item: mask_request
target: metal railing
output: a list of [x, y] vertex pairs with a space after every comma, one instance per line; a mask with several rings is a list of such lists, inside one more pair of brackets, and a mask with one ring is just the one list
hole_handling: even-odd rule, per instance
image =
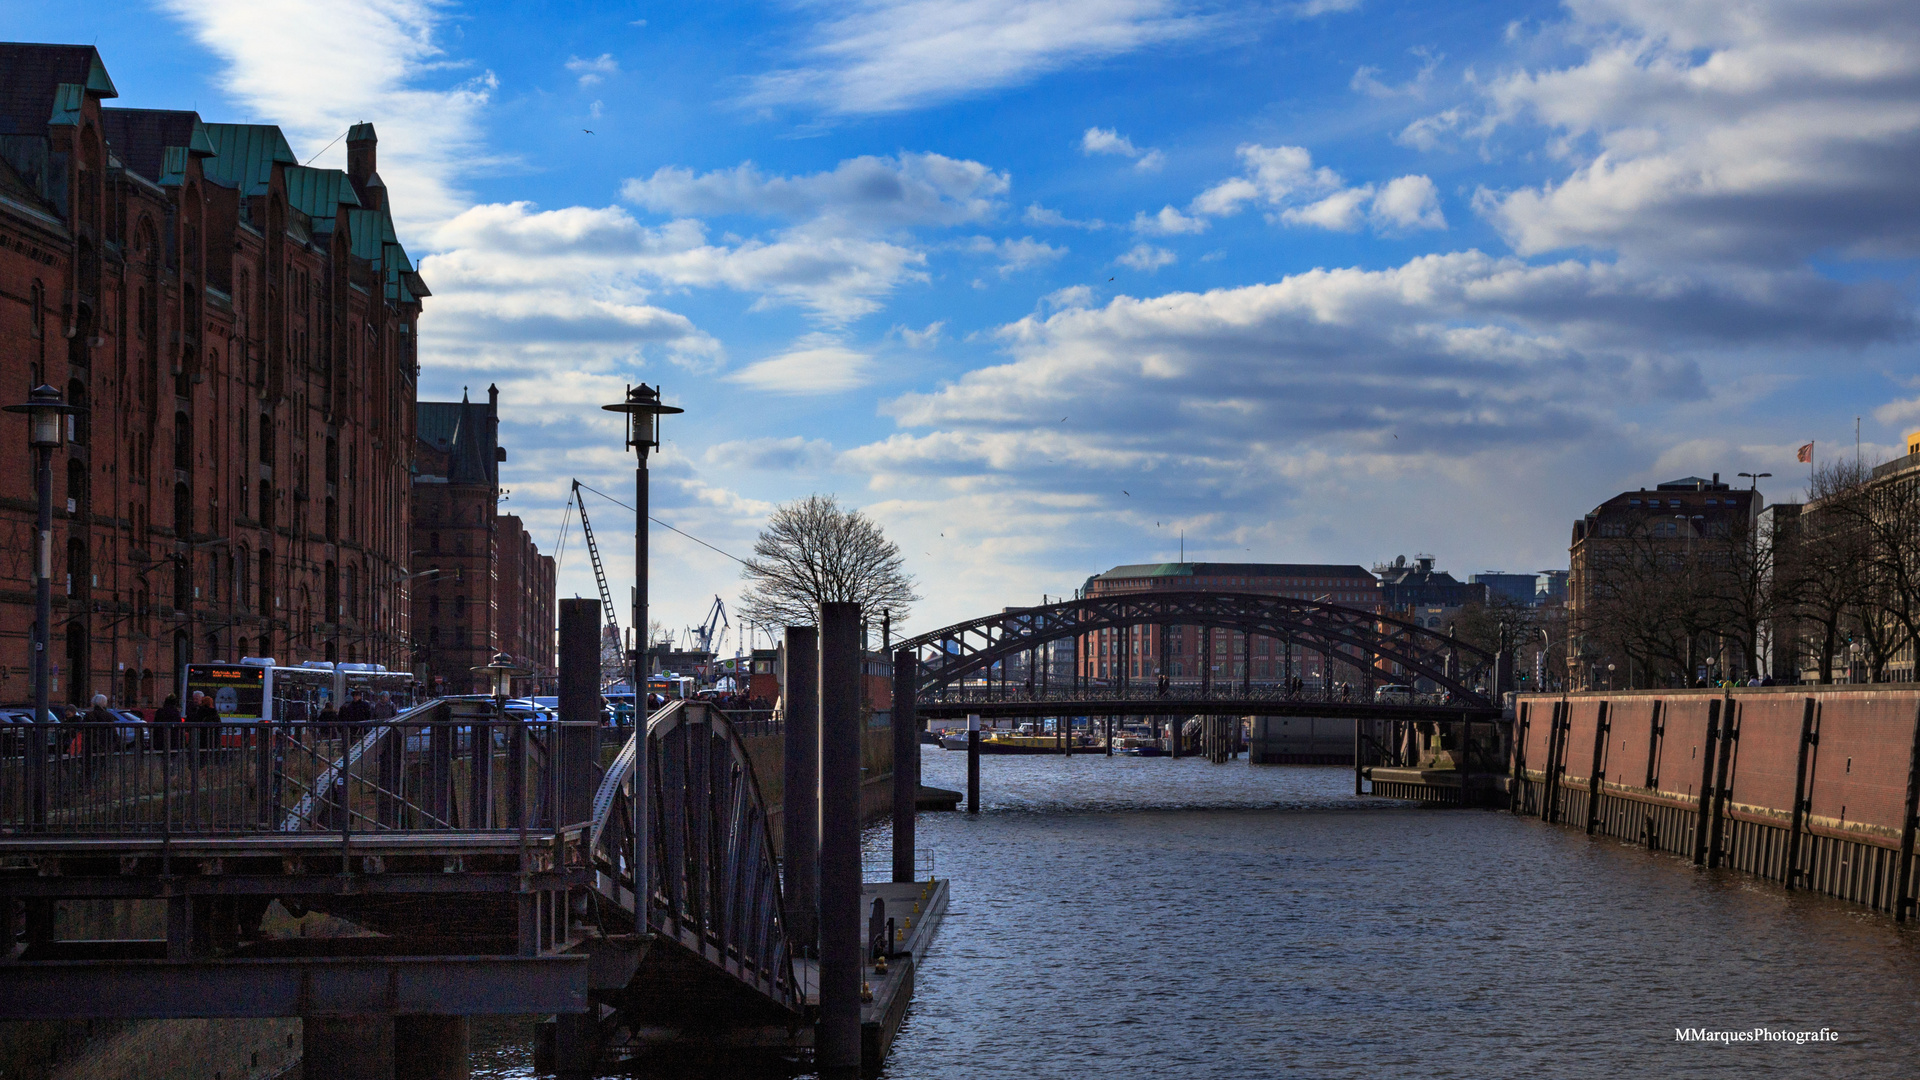
[[[585, 823], [597, 771], [596, 724], [502, 718], [486, 712], [457, 717], [429, 705], [399, 718], [360, 725], [308, 722], [14, 725], [0, 730], [0, 847], [6, 835], [222, 835], [305, 832], [484, 831], [563, 828]], [[585, 798], [568, 797], [575, 785], [588, 792]]]
[[1315, 682], [1296, 688], [1270, 683], [1257, 683], [1247, 688], [1236, 682], [1228, 684], [1172, 683], [1164, 694], [1151, 683], [1120, 685], [1116, 683], [1041, 688], [1015, 684], [991, 687], [976, 685], [944, 687], [931, 700], [947, 703], [1058, 702], [1064, 704], [1163, 700], [1176, 704], [1204, 701], [1268, 701], [1298, 703], [1410, 705], [1433, 707], [1476, 707], [1448, 692], [1429, 693], [1391, 692], [1383, 696], [1360, 685], [1326, 686]]

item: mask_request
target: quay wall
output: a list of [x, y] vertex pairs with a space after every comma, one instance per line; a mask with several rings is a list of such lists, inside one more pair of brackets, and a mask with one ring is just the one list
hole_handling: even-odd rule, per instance
[[1914, 862], [1916, 798], [1920, 796], [1920, 684], [1751, 688], [1521, 695], [1515, 704], [1511, 812], [1691, 858], [1696, 864], [1728, 867], [1907, 918], [1917, 894]]

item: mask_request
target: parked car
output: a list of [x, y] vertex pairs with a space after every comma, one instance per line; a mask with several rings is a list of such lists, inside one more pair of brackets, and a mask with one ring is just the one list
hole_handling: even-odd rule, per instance
[[1415, 693], [1411, 686], [1403, 684], [1386, 684], [1376, 688], [1374, 699], [1376, 703], [1401, 704], [1415, 704]]

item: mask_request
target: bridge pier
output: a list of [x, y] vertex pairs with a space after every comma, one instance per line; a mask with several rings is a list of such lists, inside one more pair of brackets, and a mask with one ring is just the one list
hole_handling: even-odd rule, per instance
[[348, 1016], [344, 1017], [307, 1017], [302, 1023], [302, 1075], [339, 1080], [395, 1080], [395, 1019], [387, 1016]]
[[[470, 1024], [465, 1016], [431, 1016], [415, 1015], [396, 1017], [393, 1022], [393, 1074], [396, 1080], [470, 1080]], [[308, 1076], [330, 1075], [310, 1072]]]
[[967, 718], [968, 725], [967, 740], [967, 809], [969, 814], [978, 814], [980, 810], [980, 718], [978, 714], [970, 714]]
[[826, 1080], [851, 1080], [859, 1074], [862, 1051], [860, 1000], [863, 966], [860, 953], [861, 864], [859, 847], [861, 787], [859, 604], [834, 602], [821, 604], [820, 749], [820, 835], [819, 1022], [815, 1048], [815, 1070]]
[[783, 828], [784, 842], [782, 863], [787, 915], [796, 948], [809, 957], [816, 954], [819, 923], [819, 788], [820, 784], [819, 667], [819, 630], [815, 627], [802, 626], [786, 628]]

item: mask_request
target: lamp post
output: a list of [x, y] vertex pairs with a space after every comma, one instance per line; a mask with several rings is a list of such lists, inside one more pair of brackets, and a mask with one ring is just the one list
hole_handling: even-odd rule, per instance
[[1749, 478], [1751, 482], [1750, 486], [1750, 490], [1757, 491], [1757, 483], [1758, 479], [1771, 477], [1773, 475], [1769, 472], [1752, 473], [1746, 472], [1742, 472], [1737, 475], [1744, 478]]
[[51, 625], [51, 596], [52, 452], [66, 442], [64, 416], [85, 413], [84, 409], [66, 404], [58, 390], [47, 384], [30, 390], [28, 403], [4, 407], [6, 412], [26, 414], [29, 419], [29, 444], [35, 452], [37, 501], [36, 604], [32, 646], [33, 658], [35, 722], [48, 723], [49, 660], [48, 655]]
[[626, 446], [637, 453], [635, 484], [635, 586], [632, 616], [636, 646], [631, 657], [631, 679], [634, 696], [634, 769], [632, 814], [634, 849], [629, 855], [634, 881], [636, 930], [645, 933], [649, 924], [651, 894], [649, 877], [651, 844], [649, 832], [650, 774], [645, 707], [648, 586], [648, 451], [660, 445], [659, 418], [664, 415], [679, 414], [685, 410], [661, 404], [659, 389], [643, 384], [629, 388], [622, 402], [604, 406], [604, 410], [627, 415]]

